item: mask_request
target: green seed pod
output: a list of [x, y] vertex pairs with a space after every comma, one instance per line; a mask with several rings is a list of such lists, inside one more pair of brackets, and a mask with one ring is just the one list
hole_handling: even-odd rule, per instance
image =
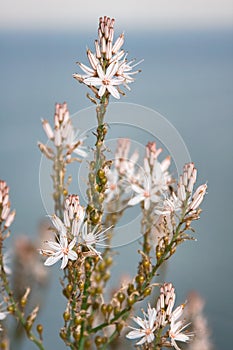
[[62, 329], [59, 334], [61, 338], [61, 339], [65, 340], [66, 338], [66, 333], [64, 329]]
[[90, 169], [93, 170], [94, 170], [95, 166], [95, 162], [93, 161], [91, 161], [90, 164]]
[[121, 292], [120, 291], [117, 295], [117, 298], [121, 304], [123, 302], [125, 298], [125, 294]]
[[113, 310], [113, 306], [110, 304], [108, 304], [107, 307], [107, 313], [110, 314]]
[[103, 179], [105, 177], [105, 173], [103, 169], [99, 169], [97, 173], [98, 177], [101, 179]]
[[82, 317], [80, 315], [76, 315], [78, 316], [75, 316], [74, 321], [75, 325], [77, 326], [81, 324], [82, 322]]
[[70, 317], [70, 313], [66, 311], [66, 312], [63, 313], [63, 318], [65, 322], [69, 321]]
[[102, 185], [106, 185], [107, 181], [108, 181], [106, 176], [105, 175], [102, 179], [101, 177], [101, 183]]
[[111, 256], [107, 256], [104, 260], [107, 266], [108, 266], [112, 265], [113, 259]]
[[101, 344], [102, 346], [102, 337], [98, 336], [96, 336], [95, 341], [96, 346], [99, 347]]
[[107, 311], [107, 305], [106, 304], [102, 304], [101, 307], [101, 312], [104, 314], [102, 315], [106, 315]]
[[120, 322], [116, 324], [116, 328], [119, 334], [121, 332], [124, 326], [124, 323], [122, 322]]
[[135, 291], [134, 285], [133, 284], [129, 284], [129, 286], [127, 290], [127, 294], [130, 295]]
[[127, 304], [130, 306], [132, 306], [136, 301], [134, 296], [129, 296], [127, 300]]
[[36, 326], [37, 332], [40, 334], [38, 335], [42, 335], [43, 331], [43, 325], [39, 324]]
[[147, 287], [144, 291], [143, 294], [145, 297], [149, 296], [151, 294], [152, 288], [151, 287]]
[[145, 280], [145, 277], [142, 275], [137, 275], [136, 278], [136, 282], [141, 285]]
[[105, 261], [103, 260], [99, 262], [101, 263], [98, 264], [98, 269], [101, 273], [102, 272], [105, 270], [106, 266]]

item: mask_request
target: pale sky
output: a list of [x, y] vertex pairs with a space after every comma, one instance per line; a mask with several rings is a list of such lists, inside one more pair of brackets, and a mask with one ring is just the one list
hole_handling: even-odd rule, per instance
[[96, 0], [94, 1], [88, 0], [6, 0], [1, 0], [0, 15], [0, 29], [16, 28], [29, 29], [45, 29], [50, 28], [54, 30], [60, 29], [63, 30], [82, 26], [91, 28], [95, 27], [99, 16], [106, 15], [116, 18], [118, 25], [122, 28], [133, 27], [150, 29], [158, 27], [168, 28], [175, 27], [216, 27], [233, 26], [233, 0], [133, 0]]

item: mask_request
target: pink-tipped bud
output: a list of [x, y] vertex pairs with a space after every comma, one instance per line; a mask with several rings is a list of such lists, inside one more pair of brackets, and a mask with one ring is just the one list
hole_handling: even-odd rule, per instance
[[189, 206], [189, 210], [195, 210], [199, 207], [203, 200], [207, 189], [207, 185], [206, 184], [202, 184], [204, 185], [199, 186], [193, 196], [192, 201]]
[[178, 186], [177, 193], [178, 197], [182, 202], [186, 200], [186, 196], [185, 187], [183, 184], [179, 184]]
[[12, 223], [14, 220], [16, 212], [14, 211], [12, 211], [8, 216], [5, 222], [4, 227], [6, 228], [10, 227]]
[[95, 40], [95, 44], [96, 56], [98, 59], [102, 57], [101, 56], [100, 48], [98, 40]]
[[102, 37], [101, 40], [101, 51], [103, 54], [106, 53], [106, 41], [104, 37]]
[[112, 53], [114, 54], [118, 52], [121, 48], [124, 43], [124, 33], [122, 33], [117, 39], [112, 49]]
[[1, 215], [1, 219], [4, 220], [6, 220], [10, 212], [10, 204], [8, 203], [7, 205], [3, 207]]
[[50, 125], [47, 120], [42, 119], [42, 125], [45, 132], [47, 136], [50, 140], [53, 139], [54, 135], [53, 131]]
[[93, 69], [96, 70], [97, 66], [99, 63], [98, 59], [97, 59], [93, 53], [88, 49], [87, 51], [87, 55], [90, 63]]

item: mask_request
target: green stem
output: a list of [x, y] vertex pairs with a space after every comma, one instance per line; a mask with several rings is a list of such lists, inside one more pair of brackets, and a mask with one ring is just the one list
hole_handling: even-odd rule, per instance
[[43, 347], [42, 341], [37, 338], [33, 333], [33, 332], [27, 329], [27, 322], [23, 314], [19, 308], [13, 296], [13, 292], [11, 291], [7, 277], [3, 268], [2, 262], [2, 258], [1, 260], [1, 264], [2, 268], [1, 272], [1, 276], [6, 293], [7, 293], [10, 304], [13, 306], [14, 312], [16, 316], [16, 317], [19, 321], [24, 329], [28, 338], [29, 339], [41, 350], [45, 350], [44, 345]]
[[[151, 272], [142, 286], [140, 295], [135, 295], [135, 303], [142, 300], [143, 298], [143, 293], [152, 280], [156, 273], [158, 269], [162, 264], [166, 258], [171, 249], [173, 244], [178, 236], [183, 223], [183, 221], [185, 214], [185, 209], [184, 209], [181, 216], [179, 224], [178, 224], [174, 235], [173, 238], [170, 243], [166, 248], [163, 254], [156, 264], [153, 268]], [[111, 325], [120, 318], [122, 317], [131, 310], [132, 306], [128, 306], [124, 309], [118, 314], [108, 322], [105, 322], [94, 328], [90, 330], [91, 333], [95, 333], [109, 325]]]
[[54, 190], [53, 196], [55, 204], [55, 211], [56, 215], [60, 217], [61, 219], [63, 218], [64, 200], [64, 190], [65, 192], [64, 183], [65, 174], [66, 170], [62, 152], [63, 150], [62, 146], [58, 146], [57, 149], [57, 153], [55, 157], [53, 167], [54, 175], [52, 176], [53, 180]]

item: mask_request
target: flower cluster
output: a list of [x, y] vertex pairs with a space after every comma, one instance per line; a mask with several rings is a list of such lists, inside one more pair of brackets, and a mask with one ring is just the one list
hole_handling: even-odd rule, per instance
[[61, 104], [56, 104], [54, 118], [54, 128], [52, 128], [47, 120], [42, 120], [42, 124], [45, 132], [48, 138], [53, 145], [40, 143], [39, 141], [38, 145], [41, 151], [53, 164], [53, 172], [51, 175], [53, 182], [54, 191], [53, 194], [53, 198], [55, 202], [55, 213], [61, 217], [64, 209], [64, 200], [68, 193], [68, 188], [71, 181], [71, 175], [66, 180], [66, 168], [69, 163], [76, 161], [80, 162], [81, 158], [85, 158], [87, 155], [86, 148], [83, 144], [85, 139], [78, 138], [78, 133], [73, 126], [66, 103]]
[[[79, 139], [78, 136], [79, 131], [74, 129], [69, 113], [66, 103], [61, 104], [55, 104], [54, 124], [54, 128], [51, 127], [48, 120], [42, 119], [42, 124], [45, 132], [49, 140], [53, 142], [54, 146], [57, 148], [62, 147], [65, 151], [65, 158], [68, 163], [75, 160], [79, 160], [79, 158], [71, 158], [72, 153], [73, 153], [80, 157], [86, 157], [87, 153], [83, 144], [84, 139]], [[41, 151], [45, 154], [47, 158], [51, 159], [55, 159], [55, 151], [50, 147], [39, 142], [38, 145]]]
[[[101, 253], [95, 249], [96, 246], [106, 246], [102, 243], [106, 238], [106, 231], [109, 229], [101, 230], [99, 226], [97, 226], [93, 229], [84, 221], [85, 211], [83, 207], [79, 203], [79, 197], [75, 195], [69, 195], [65, 201], [64, 222], [56, 215], [51, 216], [51, 220], [56, 231], [54, 238], [54, 240], [48, 240], [44, 242], [50, 249], [41, 249], [40, 252], [43, 255], [48, 257], [44, 264], [48, 266], [52, 265], [62, 259], [61, 269], [64, 269], [67, 265], [69, 260], [77, 261], [79, 253], [80, 256], [97, 256], [101, 258]], [[88, 252], [82, 253], [81, 247], [87, 248]]]
[[146, 147], [146, 154], [144, 158], [144, 167], [140, 171], [134, 184], [132, 184], [132, 188], [136, 195], [129, 201], [128, 205], [135, 205], [142, 202], [145, 210], [148, 210], [154, 203], [158, 203], [161, 199], [161, 195], [168, 189], [168, 186], [171, 182], [171, 177], [167, 170], [170, 165], [170, 157], [165, 158], [161, 163], [158, 160], [158, 155], [162, 152], [162, 148], [158, 149], [157, 150], [155, 142], [150, 142]]
[[130, 327], [132, 330], [125, 336], [129, 339], [141, 339], [135, 344], [138, 345], [149, 344], [153, 342], [162, 347], [165, 346], [173, 346], [176, 350], [180, 350], [177, 344], [177, 341], [184, 342], [189, 342], [194, 334], [191, 333], [183, 332], [190, 324], [184, 324], [184, 321], [180, 319], [183, 313], [185, 304], [178, 306], [174, 311], [173, 309], [175, 301], [175, 291], [173, 285], [170, 283], [165, 283], [160, 290], [160, 295], [157, 302], [156, 308], [151, 308], [150, 304], [148, 304], [147, 313], [143, 311], [144, 318], [137, 317], [133, 317], [134, 322], [138, 324], [141, 328]]
[[[194, 231], [191, 227], [192, 221], [199, 219], [201, 210], [199, 207], [203, 200], [207, 190], [207, 185], [205, 184], [199, 186], [193, 194], [193, 191], [197, 176], [197, 171], [192, 162], [184, 165], [183, 173], [180, 177], [177, 185], [177, 189], [170, 188], [170, 193], [166, 192], [164, 194], [166, 198], [158, 204], [154, 211], [157, 221], [154, 230], [154, 237], [156, 248], [157, 259], [166, 251], [168, 246], [172, 255], [175, 252], [176, 246], [186, 239], [193, 239], [185, 232], [189, 230]], [[176, 229], [179, 225], [179, 230]]]
[[91, 67], [89, 67], [80, 62], [76, 62], [83, 71], [84, 71], [85, 75], [81, 75], [76, 73], [72, 76], [81, 83], [86, 85], [94, 92], [96, 97], [100, 99], [104, 96], [108, 96], [110, 94], [117, 99], [120, 99], [120, 94], [124, 94], [119, 88], [120, 84], [130, 90], [128, 85], [134, 81], [133, 75], [137, 74], [139, 70], [133, 72], [133, 68], [139, 63], [134, 64], [135, 60], [127, 61], [127, 55], [122, 48], [124, 41], [124, 32], [113, 43], [114, 37], [114, 24], [115, 20], [105, 16], [99, 18], [98, 40], [95, 40], [95, 54], [89, 49], [87, 49], [87, 56]]
[[143, 162], [143, 167], [139, 167], [137, 163], [139, 156], [138, 152], [134, 151], [132, 155], [129, 155], [130, 147], [130, 141], [126, 139], [120, 139], [119, 138], [115, 156], [115, 168], [108, 171], [107, 175], [108, 179], [108, 187], [106, 193], [106, 201], [108, 202], [118, 197], [132, 194], [130, 199], [128, 195], [127, 206], [133, 206], [139, 203], [142, 203], [145, 210], [151, 210], [157, 206], [155, 205], [161, 201], [161, 197], [168, 189], [168, 187], [172, 180], [168, 170], [170, 163], [170, 157], [165, 158], [162, 162], [159, 162], [158, 157], [162, 150], [161, 148], [157, 149], [155, 142], [150, 142], [146, 147], [146, 153]]

